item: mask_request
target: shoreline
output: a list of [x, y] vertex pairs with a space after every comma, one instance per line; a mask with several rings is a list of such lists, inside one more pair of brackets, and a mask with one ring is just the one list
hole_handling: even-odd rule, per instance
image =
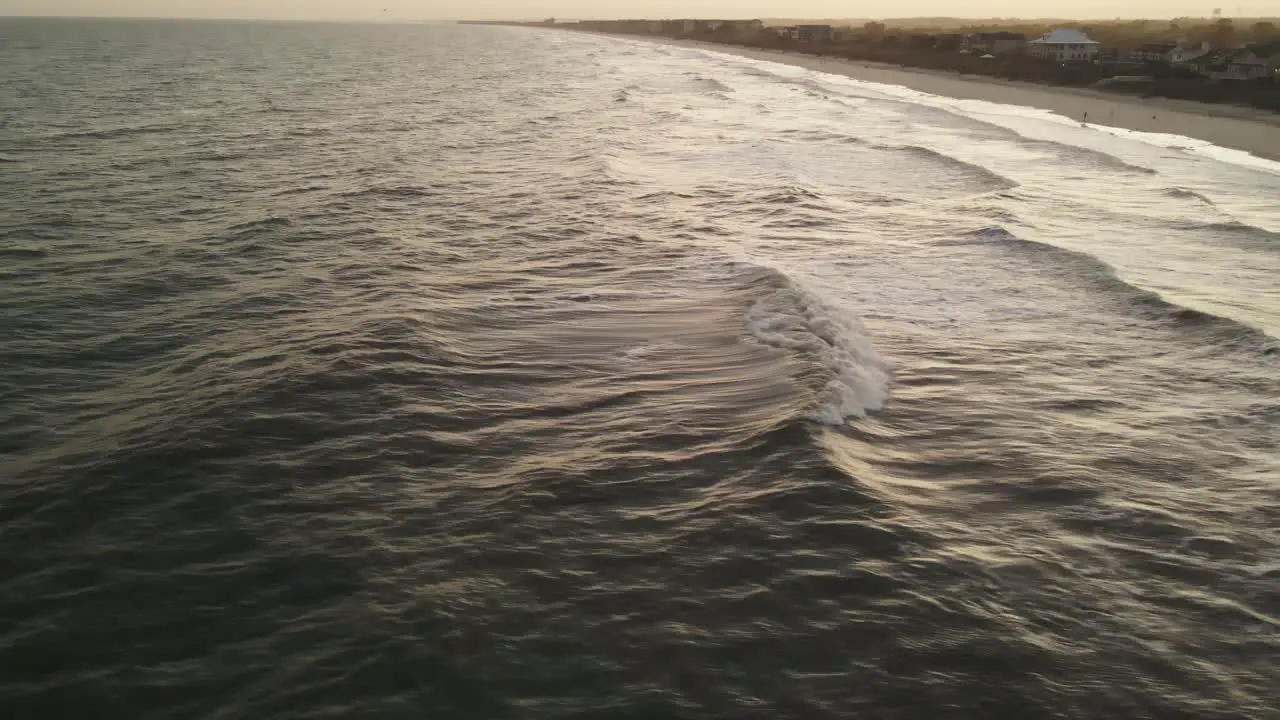
[[1061, 87], [850, 59], [788, 51], [655, 36], [609, 34], [613, 37], [693, 48], [790, 65], [869, 82], [900, 86], [932, 95], [1036, 108], [1077, 120], [1087, 112], [1097, 126], [1149, 133], [1185, 136], [1227, 148], [1243, 151], [1264, 159], [1280, 162], [1280, 114], [1232, 105], [1221, 105], [1166, 98], [1140, 98], [1087, 88]]

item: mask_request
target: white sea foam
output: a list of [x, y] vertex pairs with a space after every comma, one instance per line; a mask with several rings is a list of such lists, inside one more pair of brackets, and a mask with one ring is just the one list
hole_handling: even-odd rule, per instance
[[792, 284], [787, 284], [758, 300], [747, 312], [747, 326], [757, 339], [770, 346], [807, 353], [826, 366], [829, 374], [824, 386], [819, 390], [817, 403], [811, 412], [811, 419], [827, 424], [840, 424], [850, 417], [864, 417], [868, 411], [880, 409], [888, 398], [891, 366], [874, 348], [860, 322]]

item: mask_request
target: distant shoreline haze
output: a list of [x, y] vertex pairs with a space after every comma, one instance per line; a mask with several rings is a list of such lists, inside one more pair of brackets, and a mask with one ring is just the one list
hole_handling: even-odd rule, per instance
[[[872, 19], [893, 24], [923, 22], [943, 26], [955, 23], [1072, 20], [1115, 20], [1117, 9], [1136, 19], [1209, 18], [1214, 5], [1191, 0], [1140, 0], [1120, 6], [1100, 0], [1073, 3], [999, 0], [965, 3], [964, 12], [956, 14], [956, 5], [935, 0], [861, 2], [855, 7], [838, 0], [802, 0], [798, 2], [705, 0], [634, 0], [602, 4], [585, 0], [392, 0], [103, 0], [0, 0], [0, 16], [105, 18], [313, 20], [320, 21], [426, 21], [483, 20], [529, 21], [552, 17], [568, 20], [703, 18], [745, 19], [756, 18], [782, 23], [804, 21], [844, 24]], [[1277, 14], [1274, 0], [1249, 0], [1221, 6], [1223, 16], [1242, 19]]]

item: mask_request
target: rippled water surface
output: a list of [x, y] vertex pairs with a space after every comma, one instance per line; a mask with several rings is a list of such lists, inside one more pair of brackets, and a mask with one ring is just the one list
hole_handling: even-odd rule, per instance
[[1194, 143], [1115, 136], [1037, 111], [947, 99], [707, 51], [564, 33], [501, 28], [7, 21], [0, 24], [0, 702], [6, 717], [221, 718], [1275, 718], [1280, 674], [1280, 166]]

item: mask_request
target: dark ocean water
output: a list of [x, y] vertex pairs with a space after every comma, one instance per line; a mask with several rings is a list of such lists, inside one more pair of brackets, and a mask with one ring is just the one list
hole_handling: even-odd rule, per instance
[[1112, 134], [1032, 110], [948, 99], [694, 49], [552, 32], [491, 28], [0, 20], [0, 714], [7, 718], [1280, 718], [1280, 166], [1179, 138]]

